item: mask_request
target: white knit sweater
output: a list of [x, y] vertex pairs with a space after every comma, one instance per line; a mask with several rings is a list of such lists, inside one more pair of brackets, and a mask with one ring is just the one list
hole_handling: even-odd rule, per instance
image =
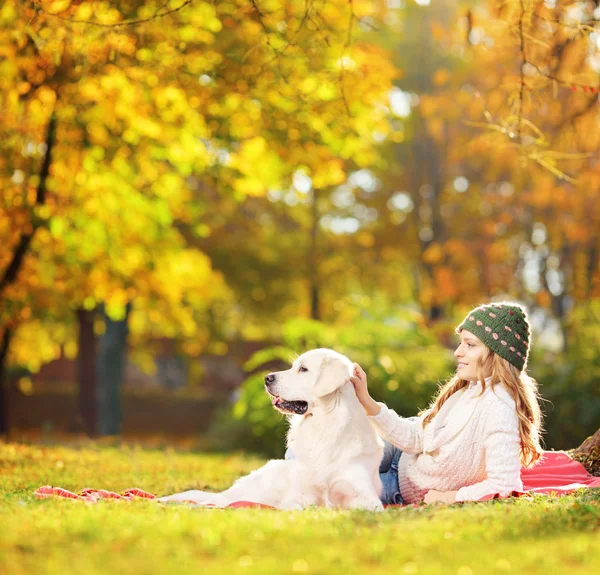
[[480, 396], [482, 388], [481, 383], [473, 382], [449, 398], [435, 418], [423, 429], [422, 423], [425, 413], [413, 422], [401, 417], [381, 403], [381, 413], [368, 417], [380, 435], [403, 451], [400, 459], [398, 472], [400, 493], [407, 504], [421, 501], [430, 489], [447, 492], [457, 490], [456, 501], [475, 501], [486, 495], [496, 493], [507, 496], [511, 491], [523, 489], [520, 473], [520, 439], [515, 403], [504, 386], [498, 383], [492, 390], [488, 379], [485, 392]]

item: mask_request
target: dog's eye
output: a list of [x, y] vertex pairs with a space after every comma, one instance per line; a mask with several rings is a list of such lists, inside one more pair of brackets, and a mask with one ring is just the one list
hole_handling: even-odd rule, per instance
[[306, 372], [309, 370], [306, 367], [302, 366], [299, 368], [299, 372]]

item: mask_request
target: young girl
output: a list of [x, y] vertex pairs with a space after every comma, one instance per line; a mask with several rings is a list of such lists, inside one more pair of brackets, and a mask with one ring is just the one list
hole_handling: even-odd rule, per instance
[[536, 383], [525, 371], [530, 344], [530, 327], [526, 312], [519, 304], [500, 302], [480, 306], [471, 311], [456, 329], [461, 341], [454, 354], [458, 361], [457, 371], [453, 378], [440, 388], [429, 408], [413, 418], [402, 418], [382, 403], [375, 402], [368, 393], [366, 373], [355, 363], [355, 375], [351, 379], [359, 400], [375, 428], [387, 444], [379, 471], [384, 486], [381, 498], [384, 504], [395, 503], [474, 501], [488, 494], [508, 495], [512, 490], [523, 490], [519, 468], [532, 466], [541, 456], [540, 438], [542, 419]]

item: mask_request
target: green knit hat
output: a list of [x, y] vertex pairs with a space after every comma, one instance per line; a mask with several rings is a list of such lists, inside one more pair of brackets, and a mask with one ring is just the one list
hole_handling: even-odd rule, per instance
[[456, 333], [460, 333], [464, 329], [472, 333], [494, 352], [521, 370], [526, 366], [530, 344], [530, 325], [525, 308], [514, 302], [499, 302], [479, 306], [470, 312], [456, 329]]

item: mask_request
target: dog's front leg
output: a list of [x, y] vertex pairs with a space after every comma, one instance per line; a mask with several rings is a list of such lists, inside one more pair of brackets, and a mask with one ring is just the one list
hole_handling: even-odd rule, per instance
[[346, 509], [361, 509], [373, 511], [382, 511], [383, 507], [378, 494], [364, 469], [357, 467], [349, 467], [342, 477], [337, 478], [330, 486], [328, 497], [331, 507], [336, 507]]
[[299, 464], [296, 468], [296, 474], [291, 475], [286, 494], [283, 497], [280, 505], [277, 506], [281, 509], [292, 510], [304, 509], [313, 505], [318, 505], [322, 504], [322, 494], [319, 489], [315, 487], [313, 474], [308, 470]]

